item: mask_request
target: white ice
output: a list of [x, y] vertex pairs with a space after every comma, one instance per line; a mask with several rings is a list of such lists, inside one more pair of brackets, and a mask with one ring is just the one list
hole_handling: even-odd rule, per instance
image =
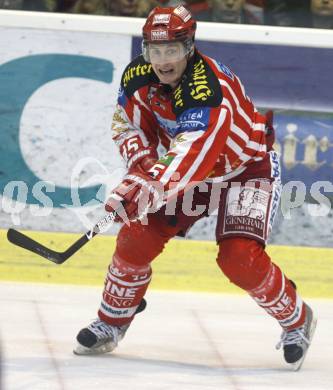
[[0, 330], [2, 357], [2, 390], [80, 390], [104, 389], [121, 390], [204, 390], [209, 389], [238, 390], [263, 389], [303, 390], [307, 389], [316, 390], [332, 388], [333, 380], [333, 300], [308, 300], [319, 318], [316, 334], [301, 372], [294, 372], [284, 363], [281, 351], [276, 351], [275, 347], [281, 332], [276, 322], [247, 297], [218, 294], [163, 292], [152, 291], [147, 294], [148, 308], [136, 317], [123, 341], [114, 353], [96, 357], [76, 356], [71, 353], [77, 332], [95, 318], [102, 288], [2, 282], [0, 286]]

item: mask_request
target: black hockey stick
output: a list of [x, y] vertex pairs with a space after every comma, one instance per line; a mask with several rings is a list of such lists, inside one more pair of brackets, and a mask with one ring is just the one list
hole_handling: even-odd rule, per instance
[[115, 212], [105, 215], [93, 228], [93, 229], [87, 232], [75, 242], [66, 250], [63, 252], [58, 252], [48, 248], [22, 233], [14, 229], [9, 229], [7, 233], [7, 237], [10, 242], [15, 245], [23, 248], [39, 255], [57, 264], [62, 264], [82, 247], [95, 236], [104, 228], [109, 224], [113, 222], [117, 214]]

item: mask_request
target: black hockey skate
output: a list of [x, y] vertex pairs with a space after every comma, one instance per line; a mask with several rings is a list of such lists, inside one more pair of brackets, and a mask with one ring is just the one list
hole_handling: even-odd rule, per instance
[[[87, 327], [80, 330], [76, 338], [78, 343], [78, 345], [74, 348], [73, 353], [77, 355], [96, 355], [111, 352], [117, 347], [119, 341], [121, 341], [125, 335], [131, 323], [121, 326], [113, 326], [99, 319], [97, 319]], [[136, 314], [143, 311], [146, 306], [146, 302], [143, 298], [136, 311]]]
[[275, 348], [279, 349], [283, 344], [284, 356], [286, 362], [292, 365], [294, 371], [300, 370], [311, 342], [316, 326], [317, 320], [314, 316], [312, 310], [309, 306], [305, 304], [306, 310], [306, 314], [305, 323], [301, 327], [288, 331], [283, 331], [280, 341]]

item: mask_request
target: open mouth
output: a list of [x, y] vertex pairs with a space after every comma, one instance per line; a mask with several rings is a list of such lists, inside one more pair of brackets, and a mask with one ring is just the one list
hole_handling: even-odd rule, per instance
[[161, 74], [162, 75], [169, 75], [173, 73], [174, 71], [174, 69], [172, 68], [168, 69], [159, 69], [159, 71]]

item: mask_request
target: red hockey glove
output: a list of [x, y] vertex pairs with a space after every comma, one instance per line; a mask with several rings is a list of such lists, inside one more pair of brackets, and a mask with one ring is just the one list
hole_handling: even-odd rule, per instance
[[128, 173], [130, 173], [139, 172], [144, 174], [155, 164], [158, 159], [158, 155], [156, 150], [154, 148], [148, 147], [148, 148], [139, 150], [129, 159], [127, 163]]
[[123, 180], [112, 192], [105, 206], [105, 210], [108, 212], [115, 212], [119, 215], [115, 219], [116, 223], [122, 221], [128, 224], [130, 221], [134, 221], [142, 218], [149, 212], [158, 210], [162, 206], [163, 192], [163, 187], [161, 183], [151, 178], [148, 174], [142, 173], [137, 171], [127, 175]]

